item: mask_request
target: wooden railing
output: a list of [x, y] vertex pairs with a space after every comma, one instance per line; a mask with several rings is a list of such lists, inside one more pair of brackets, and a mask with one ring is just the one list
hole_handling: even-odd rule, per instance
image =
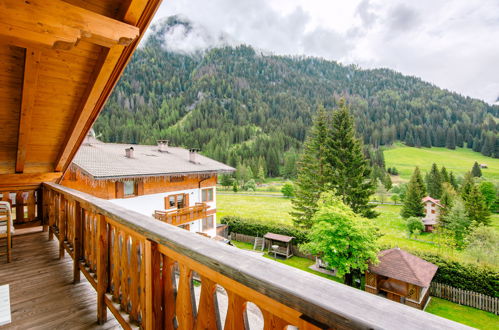
[[13, 215], [14, 223], [15, 228], [22, 228], [42, 225], [41, 221], [42, 217], [41, 215], [42, 209], [42, 189], [36, 189], [12, 190], [5, 189], [7, 190], [0, 190], [0, 201], [5, 201], [10, 203]]
[[[74, 260], [74, 281], [78, 283], [80, 270], [97, 291], [97, 318], [100, 323], [106, 322], [107, 307], [124, 328], [140, 327], [144, 329], [222, 329], [247, 329], [247, 309], [249, 305], [260, 310], [264, 329], [283, 329], [290, 324], [301, 329], [346, 328], [378, 329], [383, 328], [447, 329], [463, 327], [458, 324], [347, 286], [307, 273], [200, 236], [69, 188], [46, 182], [43, 186], [47, 196], [45, 206], [50, 226], [49, 234], [58, 236], [62, 256], [66, 250]], [[218, 309], [217, 296], [226, 300], [227, 311]]]
[[205, 218], [207, 214], [208, 205], [204, 203], [197, 203], [193, 206], [187, 207], [179, 209], [168, 211], [163, 211], [155, 210], [153, 217], [157, 219], [172, 225], [177, 226], [197, 220]]

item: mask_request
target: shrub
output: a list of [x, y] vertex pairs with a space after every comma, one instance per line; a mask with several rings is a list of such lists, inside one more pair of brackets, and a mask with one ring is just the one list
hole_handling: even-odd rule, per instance
[[294, 187], [292, 183], [288, 182], [287, 182], [282, 186], [281, 191], [284, 196], [289, 198], [294, 196]]
[[221, 223], [229, 225], [229, 232], [261, 237], [267, 233], [270, 232], [283, 235], [296, 237], [292, 244], [296, 245], [308, 242], [307, 234], [308, 236], [308, 231], [296, 228], [290, 225], [279, 223], [262, 221], [254, 219], [234, 216], [225, 216], [221, 218]]
[[[465, 290], [472, 291], [494, 297], [499, 297], [499, 271], [491, 267], [481, 264], [469, 263], [457, 260], [455, 257], [445, 256], [432, 252], [404, 249], [405, 250], [421, 258], [438, 266], [439, 267], [433, 281]], [[383, 249], [391, 248], [389, 246], [384, 246]]]
[[407, 228], [409, 236], [409, 237], [414, 234], [415, 235], [417, 235], [424, 230], [424, 226], [420, 218], [416, 217], [410, 217], [406, 219], [407, 223]]

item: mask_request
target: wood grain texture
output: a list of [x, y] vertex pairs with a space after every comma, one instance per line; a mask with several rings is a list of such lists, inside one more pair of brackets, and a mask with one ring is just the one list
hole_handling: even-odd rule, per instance
[[14, 243], [13, 261], [7, 265], [4, 257], [0, 257], [0, 285], [10, 284], [11, 297], [12, 323], [4, 328], [9, 329], [121, 329], [115, 318], [111, 316], [105, 325], [99, 326], [96, 321], [96, 295], [91, 285], [84, 279], [77, 285], [72, 284], [73, 274], [73, 261], [67, 256], [58, 260], [58, 243], [54, 241], [47, 241], [46, 233], [42, 232], [41, 227], [39, 232], [13, 237]]

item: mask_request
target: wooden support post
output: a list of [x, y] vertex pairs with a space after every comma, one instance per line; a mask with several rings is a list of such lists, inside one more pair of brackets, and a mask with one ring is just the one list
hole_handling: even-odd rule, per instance
[[98, 215], [97, 232], [98, 243], [97, 246], [97, 318], [99, 324], [104, 324], [107, 320], [107, 308], [105, 302], [105, 295], [107, 291], [109, 271], [108, 266], [109, 240], [108, 242], [107, 223], [104, 215]]
[[73, 248], [74, 253], [73, 268], [74, 273], [73, 274], [73, 283], [80, 283], [80, 267], [79, 267], [81, 256], [81, 251], [82, 251], [81, 247], [82, 243], [81, 239], [82, 235], [82, 210], [79, 202], [77, 200], [75, 203], [75, 208], [74, 212], [75, 216], [74, 223], [74, 244]]
[[49, 202], [48, 200], [49, 205], [48, 216], [49, 214], [48, 228], [48, 232], [49, 232], [48, 236], [48, 240], [51, 241], [53, 240], [53, 234], [54, 236], [53, 229], [53, 224], [55, 221], [55, 204], [56, 206], [55, 199], [55, 195], [54, 197], [55, 192], [49, 189], [48, 193], [49, 197]]
[[59, 241], [59, 259], [63, 259], [65, 251], [64, 247], [64, 243], [66, 238], [65, 231], [66, 233], [66, 221], [67, 223], [66, 214], [66, 202], [65, 198], [61, 195], [60, 194], [59, 203], [59, 222], [58, 227], [59, 231], [58, 235]]
[[48, 202], [49, 200], [48, 195], [48, 191], [47, 189], [42, 187], [41, 189], [40, 187], [40, 195], [41, 199], [39, 202], [39, 207], [41, 207], [41, 213], [39, 213], [39, 216], [41, 220], [43, 228], [43, 232], [47, 232], [48, 230], [48, 220], [49, 222], [48, 215]]

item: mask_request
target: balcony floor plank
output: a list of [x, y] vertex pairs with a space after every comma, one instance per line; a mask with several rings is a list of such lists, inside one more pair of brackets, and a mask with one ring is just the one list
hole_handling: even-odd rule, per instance
[[[57, 240], [47, 241], [48, 233], [37, 232], [13, 237], [13, 257], [11, 263], [6, 263], [6, 257], [0, 256], [0, 285], [9, 284], [11, 305], [12, 323], [0, 328], [2, 329], [122, 329], [108, 310], [108, 321], [103, 325], [97, 325], [96, 292], [88, 282], [83, 275], [79, 284], [72, 284], [73, 271], [71, 258], [67, 254], [64, 259], [58, 260], [59, 246]], [[3, 252], [5, 241], [0, 240], [0, 248]]]

